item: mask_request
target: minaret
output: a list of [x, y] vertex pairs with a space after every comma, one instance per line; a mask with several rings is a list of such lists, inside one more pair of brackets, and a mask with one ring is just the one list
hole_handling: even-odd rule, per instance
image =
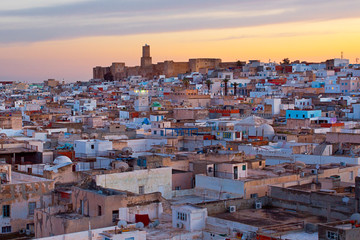
[[142, 51], [141, 63], [141, 67], [144, 68], [152, 65], [152, 58], [150, 56], [150, 46], [146, 44], [145, 43], [145, 47], [144, 45]]

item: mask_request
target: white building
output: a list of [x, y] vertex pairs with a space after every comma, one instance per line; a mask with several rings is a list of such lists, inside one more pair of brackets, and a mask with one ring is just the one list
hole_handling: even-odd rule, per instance
[[242, 132], [244, 136], [244, 138], [255, 137], [260, 137], [267, 138], [271, 141], [275, 135], [275, 134], [274, 130], [272, 126], [268, 124], [267, 120], [255, 116], [251, 116], [249, 117], [244, 119], [235, 124], [234, 130], [237, 131]]
[[81, 100], [76, 100], [74, 101], [73, 110], [78, 112], [89, 111], [94, 111], [96, 108], [97, 104], [95, 99], [79, 99]]
[[145, 194], [149, 193], [160, 192], [164, 198], [172, 198], [172, 168], [166, 167], [162, 168], [149, 169], [141, 170], [137, 170], [129, 172], [124, 172], [109, 174], [96, 175], [95, 180], [97, 185], [102, 187], [131, 192], [138, 194]]
[[333, 70], [320, 70], [316, 71], [316, 77], [319, 78], [324, 78], [329, 76], [333, 76], [335, 75], [335, 71]]
[[51, 180], [34, 176], [11, 171], [11, 165], [7, 164], [0, 164], [0, 180], [1, 184], [0, 197], [1, 206], [0, 223], [0, 239], [2, 239], [1, 234], [23, 231], [27, 231], [30, 233], [34, 232], [34, 210], [37, 208], [47, 208], [52, 202], [51, 192], [54, 188], [54, 182]]
[[135, 94], [137, 94], [137, 97], [134, 103], [134, 107], [135, 111], [149, 111], [149, 100], [148, 91], [146, 90], [137, 90], [136, 89]]
[[233, 179], [246, 178], [247, 176], [247, 164], [244, 162], [225, 162], [223, 163], [218, 163], [214, 164], [214, 175], [217, 177], [229, 179]]
[[[103, 240], [107, 239], [114, 240], [125, 240], [129, 239], [134, 240], [146, 240], [146, 231], [142, 230], [138, 230], [122, 231], [120, 234], [120, 230], [117, 235], [114, 230], [116, 226], [112, 226], [110, 227], [94, 229], [89, 229], [91, 230], [77, 232], [54, 236], [42, 238], [39, 239], [44, 240], [65, 240], [63, 239], [70, 240], [89, 240], [89, 235], [93, 239], [99, 239]], [[128, 227], [130, 227], [129, 224]]]
[[164, 115], [150, 115], [150, 122], [158, 122], [164, 120]]
[[130, 116], [130, 115], [129, 111], [121, 110], [119, 112], [119, 118], [125, 120], [129, 120]]
[[112, 150], [112, 142], [108, 140], [107, 140], [88, 139], [90, 140], [76, 140], [74, 141], [74, 145], [75, 157], [94, 157], [103, 155], [107, 155], [107, 151]]
[[193, 205], [185, 204], [187, 205], [173, 206], [172, 209], [172, 224], [173, 228], [184, 228], [188, 231], [192, 232], [193, 231], [200, 231], [205, 229], [205, 225], [207, 216], [207, 209], [205, 208], [198, 207], [194, 205]]
[[300, 109], [308, 109], [312, 108], [312, 99], [308, 99], [303, 98], [299, 99], [295, 99], [295, 108]]
[[152, 122], [151, 125], [151, 129], [152, 135], [159, 136], [165, 136], [165, 128], [170, 128], [171, 126], [171, 122], [167, 121], [159, 121], [155, 122]]
[[272, 107], [272, 114], [275, 115], [280, 114], [281, 99], [279, 98], [273, 98], [269, 99], [265, 99], [265, 104], [273, 106]]
[[347, 113], [346, 116], [347, 118], [354, 119], [360, 119], [360, 104], [354, 104], [352, 105], [353, 109], [353, 112], [351, 113]]

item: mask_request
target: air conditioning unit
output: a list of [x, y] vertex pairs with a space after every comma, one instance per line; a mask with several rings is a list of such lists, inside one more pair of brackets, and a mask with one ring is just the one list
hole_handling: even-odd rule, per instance
[[314, 174], [318, 174], [318, 170], [316, 169], [311, 169], [311, 173]]
[[261, 209], [262, 207], [262, 202], [260, 201], [256, 201], [255, 204], [255, 209]]
[[236, 206], [230, 206], [229, 209], [230, 214], [231, 213], [236, 212]]
[[182, 227], [183, 229], [183, 223], [179, 222], [176, 224], [176, 227], [181, 229]]

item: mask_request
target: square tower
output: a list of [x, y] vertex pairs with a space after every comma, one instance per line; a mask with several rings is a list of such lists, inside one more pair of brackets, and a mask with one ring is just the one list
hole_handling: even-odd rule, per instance
[[142, 51], [141, 63], [141, 67], [143, 68], [148, 67], [152, 65], [152, 58], [150, 56], [150, 46], [146, 44], [145, 43], [145, 47], [144, 45]]

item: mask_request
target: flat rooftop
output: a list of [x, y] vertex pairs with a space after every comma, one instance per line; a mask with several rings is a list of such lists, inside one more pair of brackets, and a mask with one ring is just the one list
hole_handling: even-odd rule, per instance
[[196, 204], [205, 202], [209, 202], [218, 200], [219, 199], [205, 197], [205, 196], [190, 195], [186, 195], [184, 196], [180, 196], [176, 197], [176, 196], [174, 197], [170, 200], [169, 201], [174, 205], [187, 204], [185, 203]]
[[21, 173], [13, 171], [12, 170], [11, 177], [11, 182], [5, 184], [3, 185], [10, 184], [18, 184], [27, 183], [44, 182], [52, 182], [53, 180], [48, 179], [35, 176]]
[[177, 228], [173, 228], [172, 225], [172, 216], [169, 214], [165, 214], [163, 213], [160, 219], [159, 218], [160, 224], [155, 228], [146, 228], [147, 236], [146, 234], [146, 239], [149, 240], [170, 239], [176, 235], [184, 235], [190, 232], [186, 231], [188, 230]]
[[[248, 181], [267, 178], [283, 176], [295, 175], [299, 175], [298, 171], [296, 171], [296, 169], [297, 165], [292, 163], [283, 163], [275, 165], [267, 166], [262, 169], [248, 169], [247, 173], [248, 173], [247, 177], [239, 179], [240, 180], [244, 181]], [[358, 165], [347, 164], [346, 166], [343, 166], [339, 163], [332, 163], [330, 164], [323, 164], [319, 166], [319, 174], [321, 174], [323, 170], [332, 169], [337, 169], [335, 168], [343, 169], [349, 167], [353, 167]], [[316, 168], [316, 164], [305, 164], [301, 171], [305, 173], [305, 176], [312, 175], [311, 171]]]
[[36, 153], [37, 151], [35, 150], [23, 147], [17, 147], [15, 148], [4, 148], [0, 149], [0, 154], [9, 154], [20, 153], [29, 152]]
[[296, 222], [304, 221], [312, 223], [326, 223], [326, 218], [311, 215], [306, 213], [298, 212], [292, 210], [288, 210], [280, 208], [271, 208], [269, 209], [250, 209], [242, 210], [232, 213], [226, 213], [218, 214], [214, 217], [226, 220], [237, 222], [248, 225], [254, 226], [259, 228], [289, 223]]

